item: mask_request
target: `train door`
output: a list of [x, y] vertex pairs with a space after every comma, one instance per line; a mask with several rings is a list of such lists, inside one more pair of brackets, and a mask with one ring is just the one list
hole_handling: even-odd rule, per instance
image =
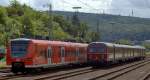
[[135, 53], [134, 49], [132, 49], [133, 51], [133, 59], [135, 57], [134, 53]]
[[115, 62], [116, 59], [116, 48], [117, 47], [113, 46], [113, 50], [114, 48], [113, 53], [113, 58]]
[[76, 60], [77, 64], [79, 61], [79, 57], [80, 51], [79, 53], [79, 48], [76, 48]]
[[65, 61], [65, 48], [63, 47], [61, 47], [61, 63], [64, 63]]
[[51, 59], [52, 53], [52, 49], [49, 45], [47, 52], [48, 62], [48, 64], [52, 64], [52, 59], [51, 61], [52, 57]]
[[125, 50], [126, 49], [122, 48], [122, 57], [123, 61], [125, 58]]

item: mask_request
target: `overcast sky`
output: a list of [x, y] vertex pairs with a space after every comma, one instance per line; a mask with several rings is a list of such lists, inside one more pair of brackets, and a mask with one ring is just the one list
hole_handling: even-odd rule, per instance
[[[24, 3], [31, 6], [32, 7], [37, 10], [46, 10], [49, 8], [46, 5], [50, 2], [54, 3], [53, 4], [53, 10], [68, 11], [74, 11], [72, 8], [72, 7], [77, 6], [79, 6], [83, 8], [78, 11], [82, 12], [99, 13], [104, 13], [102, 12], [109, 14], [126, 15], [124, 16], [132, 15], [132, 9], [133, 11], [133, 15], [136, 16], [141, 17], [150, 18], [150, 0], [17, 0], [21, 3], [24, 4]], [[10, 0], [0, 0], [0, 5], [4, 5], [4, 6], [8, 5]]]

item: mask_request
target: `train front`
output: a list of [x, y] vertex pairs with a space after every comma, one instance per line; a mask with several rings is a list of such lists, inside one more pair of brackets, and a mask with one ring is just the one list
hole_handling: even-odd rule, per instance
[[88, 61], [90, 65], [93, 65], [98, 66], [99, 64], [103, 64], [107, 62], [107, 49], [106, 45], [105, 45], [102, 43], [96, 42], [92, 42], [94, 43], [90, 43], [88, 46]]
[[32, 52], [31, 48], [29, 51], [30, 45], [31, 40], [29, 39], [19, 38], [21, 39], [15, 39], [11, 40], [7, 49], [6, 61], [8, 66], [10, 66], [13, 73], [22, 72], [22, 73], [25, 72], [26, 66], [27, 65], [32, 65], [32, 59], [31, 50]]

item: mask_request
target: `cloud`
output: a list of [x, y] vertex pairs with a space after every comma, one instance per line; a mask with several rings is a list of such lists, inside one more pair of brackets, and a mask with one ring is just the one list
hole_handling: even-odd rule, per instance
[[111, 7], [115, 8], [119, 7], [120, 8], [134, 8], [138, 9], [145, 8], [149, 8], [150, 4], [149, 6], [150, 0], [112, 0], [111, 5]]
[[9, 5], [9, 0], [0, 0], [0, 5], [5, 6]]
[[132, 5], [133, 6], [137, 8], [149, 8], [150, 6], [150, 0], [128, 0]]
[[150, 15], [146, 14], [149, 13], [150, 13], [150, 7], [149, 3], [150, 5], [150, 0], [112, 0], [111, 5], [109, 10], [108, 11], [107, 9], [108, 13], [115, 14], [128, 15], [126, 16], [131, 15], [132, 15], [132, 9], [133, 11], [133, 15], [135, 16], [142, 17], [146, 17], [144, 18], [150, 17]]
[[[104, 11], [106, 12], [104, 13], [115, 14], [127, 15], [127, 16], [132, 14], [132, 9], [135, 16], [144, 17], [150, 17], [147, 13], [150, 13], [150, 0], [17, 0], [18, 1], [22, 4], [26, 4], [37, 10], [48, 10], [48, 6], [45, 6], [51, 2], [49, 1], [52, 1], [53, 5], [53, 10], [70, 11], [74, 11], [72, 8], [72, 7], [77, 6], [83, 7], [82, 8], [81, 10], [80, 8], [80, 12], [84, 12], [97, 13], [102, 13]], [[4, 5], [2, 6], [8, 5], [10, 0], [0, 0], [0, 5]]]

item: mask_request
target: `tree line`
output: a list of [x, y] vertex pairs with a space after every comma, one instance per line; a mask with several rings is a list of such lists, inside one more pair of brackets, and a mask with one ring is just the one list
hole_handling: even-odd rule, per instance
[[14, 1], [11, 1], [10, 5], [6, 7], [0, 6], [0, 45], [6, 45], [9, 40], [13, 38], [18, 38], [23, 36], [26, 37], [35, 38], [36, 36], [49, 37], [49, 33], [50, 35], [51, 40], [64, 40], [62, 41], [68, 40], [72, 40], [78, 42], [86, 42], [97, 41], [100, 33], [90, 30], [88, 25], [85, 23], [79, 20], [78, 16], [76, 15], [72, 16], [72, 19], [70, 20], [65, 19], [64, 17], [56, 14], [52, 14], [52, 16], [48, 16], [50, 15], [45, 11], [39, 11], [35, 10], [28, 6], [24, 4], [22, 5], [18, 2], [16, 0], [12, 0]]

